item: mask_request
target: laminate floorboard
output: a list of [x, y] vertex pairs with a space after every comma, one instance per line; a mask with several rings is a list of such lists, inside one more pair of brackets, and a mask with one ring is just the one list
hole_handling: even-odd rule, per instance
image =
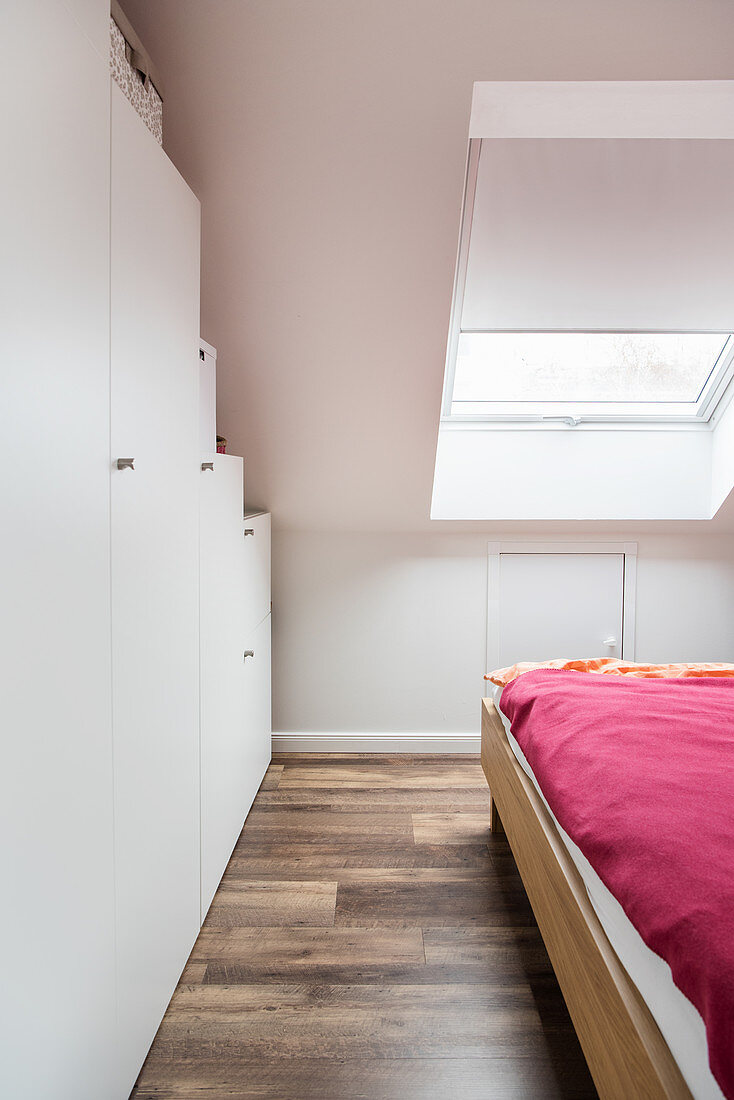
[[440, 1100], [452, 1096], [481, 1100], [591, 1100], [597, 1096], [505, 837], [488, 834], [488, 794], [478, 759], [464, 756], [281, 755], [271, 765], [131, 1097], [137, 1100]]

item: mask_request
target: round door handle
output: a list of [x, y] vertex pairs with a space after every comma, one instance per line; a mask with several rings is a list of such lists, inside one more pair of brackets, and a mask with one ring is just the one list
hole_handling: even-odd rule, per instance
[[129, 469], [134, 470], [134, 458], [118, 458], [116, 462], [117, 469], [120, 470]]
[[254, 658], [254, 651], [252, 650], [247, 650], [245, 651], [244, 652], [244, 661], [248, 658]]

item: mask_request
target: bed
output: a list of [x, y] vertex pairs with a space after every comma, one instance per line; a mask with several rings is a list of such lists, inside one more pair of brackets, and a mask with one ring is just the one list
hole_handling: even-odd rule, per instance
[[[515, 721], [521, 725], [524, 716], [517, 708], [517, 696], [524, 693], [523, 705], [529, 714], [536, 705], [543, 734], [541, 702], [558, 689], [551, 670], [535, 687], [528, 678], [514, 690], [496, 686], [484, 702], [482, 726], [482, 763], [490, 788], [490, 827], [506, 832], [601, 1099], [641, 1098], [679, 1100], [720, 1100], [725, 1094], [709, 1068], [706, 1031], [700, 1013], [674, 983], [669, 965], [647, 945], [610, 889], [559, 821], [502, 708], [503, 690], [515, 695]], [[537, 744], [533, 750], [546, 782], [548, 761], [537, 755]], [[656, 699], [662, 699], [668, 688], [658, 683]], [[567, 694], [562, 706], [573, 710], [573, 698]], [[597, 679], [589, 673], [571, 672], [569, 676]], [[559, 792], [550, 784], [557, 811]], [[734, 704], [734, 681], [729, 680], [730, 698]], [[565, 741], [561, 740], [557, 755], [563, 756]]]

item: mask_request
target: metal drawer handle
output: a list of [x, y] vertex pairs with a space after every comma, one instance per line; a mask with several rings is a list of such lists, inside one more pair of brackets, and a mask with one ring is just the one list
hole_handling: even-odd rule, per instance
[[244, 532], [244, 537], [250, 536], [254, 536], [255, 532], [254, 529], [245, 529]]
[[244, 652], [244, 661], [248, 658], [254, 658], [254, 651], [252, 650], [247, 650], [245, 651]]
[[130, 469], [134, 471], [134, 458], [118, 458], [116, 464], [118, 470]]
[[214, 472], [214, 462], [203, 462], [201, 465], [201, 471], [209, 471]]

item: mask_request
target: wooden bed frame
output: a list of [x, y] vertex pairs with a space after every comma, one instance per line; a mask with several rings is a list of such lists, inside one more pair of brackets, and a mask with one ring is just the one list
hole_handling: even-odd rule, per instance
[[692, 1100], [691, 1094], [668, 1047], [646, 1005], [614, 951], [591, 905], [583, 882], [541, 798], [514, 756], [501, 720], [491, 699], [483, 699], [481, 761], [490, 789], [490, 829], [505, 831], [601, 1100]]

